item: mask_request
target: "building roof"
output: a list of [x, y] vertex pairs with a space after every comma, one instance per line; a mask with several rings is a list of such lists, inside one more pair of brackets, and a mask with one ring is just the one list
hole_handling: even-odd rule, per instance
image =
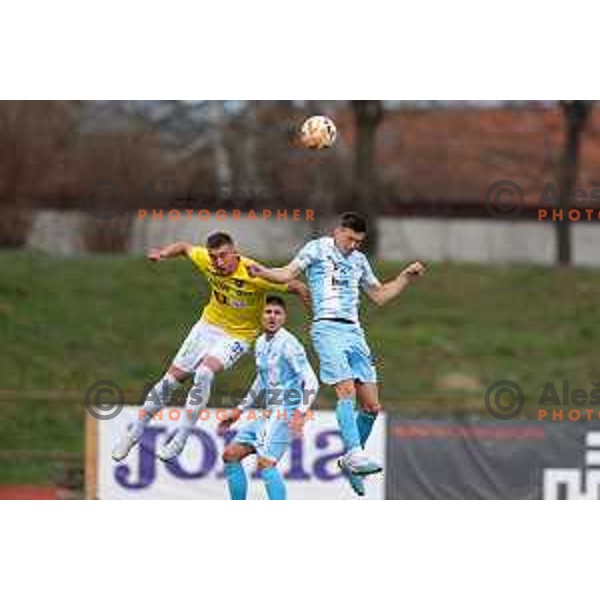
[[[525, 205], [531, 209], [537, 206], [544, 187], [549, 181], [558, 184], [565, 134], [565, 124], [560, 106], [547, 108], [522, 108], [516, 109], [399, 111], [388, 113], [378, 132], [377, 153], [380, 180], [386, 199], [385, 212], [414, 212], [426, 207], [452, 212], [459, 209], [476, 214], [484, 205], [485, 192], [495, 181], [512, 180], [523, 189]], [[600, 110], [592, 110], [582, 141], [577, 185], [588, 191], [600, 185]]]

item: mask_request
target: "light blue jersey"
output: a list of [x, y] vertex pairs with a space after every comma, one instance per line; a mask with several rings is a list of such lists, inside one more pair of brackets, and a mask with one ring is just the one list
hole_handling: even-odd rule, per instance
[[311, 294], [314, 320], [325, 319], [344, 319], [358, 323], [359, 318], [358, 311], [360, 287], [364, 290], [379, 284], [365, 255], [359, 251], [355, 250], [346, 257], [336, 248], [333, 237], [326, 236], [309, 242], [302, 248], [293, 261], [306, 275]]
[[265, 333], [257, 339], [255, 349], [257, 375], [253, 384], [239, 408], [243, 410], [259, 406], [270, 409], [270, 417], [263, 414], [257, 420], [240, 427], [234, 442], [253, 446], [259, 455], [278, 461], [284, 453], [290, 442], [289, 424], [294, 410], [305, 412], [315, 400], [318, 389], [318, 380], [309, 362], [304, 348], [293, 334], [281, 327], [270, 339]]
[[255, 351], [257, 376], [252, 389], [259, 392], [263, 390], [269, 391], [270, 398], [265, 397], [265, 404], [277, 403], [287, 406], [294, 405], [301, 410], [306, 410], [307, 404], [311, 399], [303, 401], [302, 396], [304, 392], [315, 391], [318, 384], [316, 377], [309, 362], [304, 348], [295, 336], [282, 327], [270, 338], [264, 333], [256, 340]]

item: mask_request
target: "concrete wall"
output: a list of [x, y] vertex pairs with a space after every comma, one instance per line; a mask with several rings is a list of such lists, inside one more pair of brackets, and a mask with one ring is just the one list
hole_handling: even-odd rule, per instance
[[[380, 249], [381, 258], [397, 260], [408, 260], [417, 257], [427, 260], [445, 260], [472, 261], [486, 263], [524, 263], [550, 265], [555, 264], [556, 254], [555, 227], [550, 223], [480, 220], [408, 219], [394, 219], [382, 218], [379, 222], [381, 244]], [[586, 223], [572, 223], [572, 231], [574, 264], [582, 266], [600, 266], [600, 224]]]
[[[555, 260], [555, 232], [552, 223], [517, 222], [482, 220], [405, 219], [381, 218], [378, 222], [380, 233], [380, 258], [391, 260], [453, 260], [489, 263], [525, 263], [551, 265]], [[206, 221], [135, 221], [129, 245], [130, 253], [141, 254], [147, 248], [183, 239], [201, 243], [211, 231], [223, 229], [231, 233], [244, 253], [266, 259], [285, 259], [291, 256], [310, 235], [310, 223], [304, 222], [267, 220], [251, 221], [220, 221], [210, 219]], [[91, 217], [77, 213], [63, 213], [52, 211], [41, 211], [36, 217], [28, 242], [29, 246], [54, 254], [67, 256], [83, 253], [84, 247], [80, 232], [82, 224]], [[600, 224], [586, 223], [573, 223], [572, 227], [574, 247], [574, 261], [576, 265], [600, 266]]]
[[85, 253], [85, 247], [81, 232], [88, 215], [84, 213], [75, 211], [68, 212], [56, 211], [38, 211], [35, 216], [28, 239], [27, 245], [32, 248], [40, 250], [56, 256], [71, 256]]

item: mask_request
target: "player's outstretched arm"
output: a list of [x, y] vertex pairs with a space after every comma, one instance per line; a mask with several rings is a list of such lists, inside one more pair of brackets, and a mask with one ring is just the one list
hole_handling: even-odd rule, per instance
[[296, 278], [300, 271], [299, 265], [297, 265], [295, 261], [294, 261], [283, 267], [277, 268], [269, 268], [257, 263], [252, 264], [249, 268], [250, 273], [254, 276], [257, 276], [274, 283], [289, 283]]
[[411, 264], [407, 267], [395, 278], [383, 284], [371, 287], [366, 290], [367, 294], [373, 302], [380, 306], [384, 305], [399, 295], [413, 282], [425, 273], [425, 267], [423, 263], [417, 261]]
[[189, 255], [193, 247], [192, 244], [185, 242], [178, 242], [159, 248], [154, 248], [149, 250], [147, 254], [147, 259], [154, 261], [160, 261], [166, 259], [185, 255]]

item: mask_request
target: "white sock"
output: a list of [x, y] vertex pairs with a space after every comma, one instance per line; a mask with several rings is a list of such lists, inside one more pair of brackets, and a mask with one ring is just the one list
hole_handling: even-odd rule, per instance
[[209, 401], [212, 383], [214, 376], [213, 371], [202, 365], [198, 369], [194, 377], [194, 384], [189, 392], [182, 418], [182, 425], [178, 428], [174, 438], [179, 443], [185, 443], [198, 418], [200, 411], [207, 406]]
[[152, 418], [169, 400], [171, 392], [183, 384], [167, 372], [162, 379], [158, 381], [148, 394], [142, 408], [144, 412], [143, 416], [138, 416], [129, 432], [129, 436], [136, 441], [141, 437], [146, 426]]

